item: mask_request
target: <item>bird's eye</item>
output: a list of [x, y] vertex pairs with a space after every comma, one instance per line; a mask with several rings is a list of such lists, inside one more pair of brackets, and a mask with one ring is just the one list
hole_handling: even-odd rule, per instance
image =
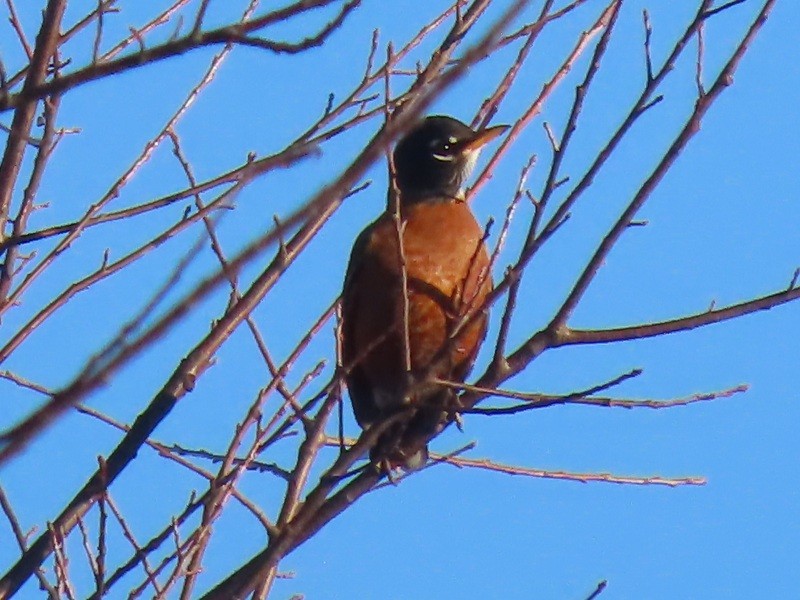
[[431, 144], [432, 156], [437, 160], [450, 162], [454, 160], [454, 157], [452, 153], [452, 143], [450, 140], [446, 141], [436, 140]]

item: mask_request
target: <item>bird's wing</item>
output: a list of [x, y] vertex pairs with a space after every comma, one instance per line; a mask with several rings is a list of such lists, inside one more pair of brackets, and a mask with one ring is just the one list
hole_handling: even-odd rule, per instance
[[355, 326], [364, 301], [369, 302], [369, 298], [364, 298], [359, 284], [361, 279], [363, 260], [368, 247], [374, 224], [367, 227], [357, 238], [352, 249], [346, 273], [342, 294], [342, 357], [344, 369], [349, 369], [346, 380], [356, 420], [363, 429], [379, 419], [380, 414], [373, 397], [372, 385], [362, 366], [357, 363], [359, 359], [355, 331]]

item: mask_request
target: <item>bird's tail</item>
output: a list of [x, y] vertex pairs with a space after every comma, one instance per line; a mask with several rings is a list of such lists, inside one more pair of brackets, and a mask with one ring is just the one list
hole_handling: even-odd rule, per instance
[[445, 407], [453, 394], [448, 390], [434, 398], [426, 399], [425, 404], [410, 411], [409, 418], [402, 420], [382, 435], [370, 453], [371, 461], [388, 470], [399, 468], [408, 471], [416, 471], [425, 466], [429, 459], [427, 441], [441, 431], [448, 420], [448, 412]]

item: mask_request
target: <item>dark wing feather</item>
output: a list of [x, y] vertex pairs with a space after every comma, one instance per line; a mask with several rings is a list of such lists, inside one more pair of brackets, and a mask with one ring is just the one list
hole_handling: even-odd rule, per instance
[[356, 420], [362, 428], [366, 428], [379, 418], [380, 414], [373, 397], [372, 385], [362, 366], [355, 362], [359, 357], [359, 350], [355, 345], [355, 324], [358, 319], [362, 302], [367, 301], [360, 292], [360, 279], [364, 255], [368, 247], [374, 223], [362, 231], [353, 245], [346, 273], [342, 295], [342, 340], [343, 366], [350, 371], [345, 378]]

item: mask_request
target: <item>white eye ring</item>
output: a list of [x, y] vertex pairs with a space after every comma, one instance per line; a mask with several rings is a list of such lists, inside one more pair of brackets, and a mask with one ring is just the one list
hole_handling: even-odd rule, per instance
[[455, 155], [450, 153], [451, 149], [451, 145], [457, 142], [457, 138], [453, 136], [449, 136], [447, 140], [439, 139], [435, 139], [430, 142], [430, 149], [434, 158], [443, 162], [453, 162], [455, 159]]

